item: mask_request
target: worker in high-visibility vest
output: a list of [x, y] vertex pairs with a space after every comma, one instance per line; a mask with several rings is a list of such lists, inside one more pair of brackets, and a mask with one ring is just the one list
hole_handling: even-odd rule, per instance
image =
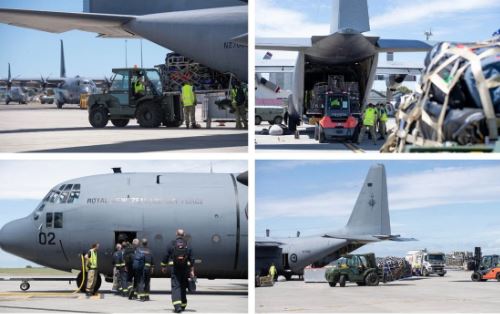
[[144, 78], [143, 76], [139, 74], [137, 79], [134, 83], [134, 95], [137, 100], [145, 95], [145, 91]]
[[358, 140], [358, 144], [361, 144], [363, 140], [364, 134], [368, 128], [374, 145], [376, 145], [376, 138], [375, 129], [376, 125], [377, 113], [375, 106], [371, 103], [370, 103], [363, 113], [363, 122], [362, 127], [359, 134]]
[[384, 104], [379, 102], [378, 107], [378, 132], [380, 135], [379, 139], [385, 139], [386, 135], [386, 123], [388, 120], [387, 110]]
[[193, 86], [189, 83], [185, 82], [182, 87], [181, 94], [181, 99], [184, 110], [184, 116], [186, 124], [186, 128], [200, 128], [196, 123], [195, 113], [196, 111], [196, 105], [197, 101]]
[[97, 252], [99, 248], [99, 243], [94, 243], [91, 248], [84, 257], [85, 259], [85, 263], [87, 272], [87, 276], [86, 295], [90, 296], [95, 294], [95, 285], [97, 281], [97, 277], [99, 276], [98, 271], [98, 259]]
[[246, 116], [247, 110], [247, 93], [243, 85], [236, 83], [230, 91], [232, 105], [235, 111], [236, 121], [236, 128], [239, 129], [248, 128], [248, 124]]
[[272, 278], [273, 281], [276, 281], [277, 279], [277, 271], [276, 267], [274, 263], [273, 262], [271, 266], [270, 266], [268, 275]]

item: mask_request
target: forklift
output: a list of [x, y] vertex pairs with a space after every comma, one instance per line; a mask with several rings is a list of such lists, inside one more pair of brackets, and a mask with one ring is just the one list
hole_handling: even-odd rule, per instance
[[486, 281], [490, 279], [495, 279], [500, 282], [500, 260], [499, 255], [488, 255], [482, 256], [481, 248], [476, 246], [474, 256], [474, 271], [471, 276], [471, 280], [477, 282], [481, 282]]

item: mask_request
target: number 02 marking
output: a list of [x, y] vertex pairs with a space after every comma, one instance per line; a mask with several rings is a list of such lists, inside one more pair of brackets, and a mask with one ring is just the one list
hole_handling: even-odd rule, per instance
[[40, 233], [39, 234], [39, 244], [44, 245], [55, 245], [55, 241], [54, 243], [55, 238], [55, 234], [52, 232], [50, 232], [46, 234], [42, 232]]

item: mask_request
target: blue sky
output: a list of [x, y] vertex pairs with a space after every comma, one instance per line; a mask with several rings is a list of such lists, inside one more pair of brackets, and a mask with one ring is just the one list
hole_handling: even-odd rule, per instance
[[[205, 173], [209, 172], [211, 167], [215, 173], [239, 173], [248, 170], [247, 161], [242, 160], [230, 161], [200, 161], [192, 160], [188, 161], [162, 160], [133, 161], [113, 160], [78, 160], [26, 161], [0, 160], [0, 227], [13, 220], [24, 217], [32, 213], [41, 200], [51, 188], [59, 183], [69, 179], [92, 175], [110, 173], [112, 167], [122, 167], [123, 172], [198, 172]], [[0, 250], [0, 267], [23, 267], [32, 263]]]
[[[64, 42], [67, 76], [73, 76], [78, 75], [96, 78], [101, 78], [105, 75], [110, 76], [112, 67], [125, 67], [125, 41], [121, 39], [102, 39], [96, 38], [96, 34], [78, 31], [73, 31], [57, 34], [0, 24], [0, 41], [2, 45], [0, 52], [0, 78], [7, 78], [7, 63], [11, 62], [12, 76], [30, 77], [30, 78], [43, 76], [59, 77], [60, 67], [60, 46], [59, 42], [61, 38]], [[0, 7], [5, 8], [74, 12], [83, 12], [83, 4], [81, 0], [0, 0]], [[151, 67], [164, 62], [168, 50], [149, 41], [143, 40], [143, 63], [145, 67]], [[128, 48], [128, 66], [140, 65], [140, 40], [129, 39], [127, 44]]]
[[[419, 241], [401, 243], [388, 241], [364, 246], [359, 252], [374, 252], [379, 255], [390, 255], [403, 256], [409, 250], [424, 248], [449, 252], [456, 250], [473, 250], [474, 246], [482, 246], [484, 251], [490, 253], [500, 253], [500, 200], [498, 191], [500, 191], [500, 161], [425, 161], [383, 161], [387, 175], [392, 233], [419, 239]], [[270, 228], [272, 236], [295, 236], [297, 229], [304, 235], [315, 235], [342, 228], [346, 224], [369, 167], [377, 161], [257, 161], [256, 170], [256, 236], [265, 236], [265, 230]]]
[[[390, 39], [416, 39], [425, 40], [424, 32], [432, 28], [433, 36], [431, 41], [478, 41], [490, 38], [494, 32], [500, 28], [500, 0], [421, 0], [368, 0], [371, 30], [367, 35], [372, 35]], [[256, 37], [309, 37], [313, 35], [329, 35], [331, 15], [331, 0], [256, 0]], [[399, 53], [395, 55], [395, 62], [422, 65], [426, 53]], [[273, 52], [273, 59], [295, 59], [295, 53]], [[385, 83], [377, 81], [375, 89], [385, 89]], [[262, 58], [266, 51], [256, 51], [256, 59]], [[380, 60], [385, 60], [385, 54], [381, 54]], [[415, 84], [407, 83], [411, 87]]]

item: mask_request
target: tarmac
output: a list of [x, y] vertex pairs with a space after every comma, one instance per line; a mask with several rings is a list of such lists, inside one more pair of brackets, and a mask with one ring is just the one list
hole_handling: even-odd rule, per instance
[[[30, 282], [31, 288], [23, 293], [19, 288], [20, 282], [10, 281], [4, 282], [0, 281], [0, 312], [30, 312], [34, 313], [51, 312], [86, 313], [108, 313], [112, 312], [129, 313], [156, 312], [173, 312], [173, 307], [171, 303], [170, 286], [170, 279], [160, 278], [152, 278], [150, 301], [144, 302], [129, 299], [115, 295], [111, 291], [112, 284], [103, 281], [98, 295], [87, 298], [83, 293], [73, 293], [76, 288], [76, 284], [74, 280], [71, 285], [67, 282], [48, 282], [42, 281]], [[227, 312], [234, 313], [248, 313], [248, 287], [247, 280], [230, 280], [220, 279], [216, 280], [198, 279], [196, 294], [188, 294], [188, 306], [185, 313], [215, 313], [223, 313]]]
[[[334, 140], [321, 144], [314, 139], [314, 125], [304, 124], [298, 127], [300, 137], [296, 140], [294, 135], [274, 136], [259, 134], [263, 129], [267, 129], [271, 126], [264, 121], [261, 125], [255, 127], [255, 141], [257, 153], [266, 153], [285, 152], [289, 153], [298, 152], [309, 152], [316, 151], [318, 152], [333, 151], [344, 154], [355, 153], [379, 153], [380, 149], [385, 142], [384, 140], [378, 140], [375, 145], [366, 135], [364, 140], [360, 145], [347, 140]], [[386, 125], [388, 129], [392, 128], [395, 123], [394, 118], [390, 118]]]
[[140, 128], [135, 120], [131, 120], [129, 125], [124, 128], [115, 128], [110, 121], [105, 129], [94, 129], [89, 124], [87, 111], [81, 109], [76, 105], [64, 105], [63, 109], [57, 109], [55, 105], [31, 103], [27, 105], [12, 104], [8, 105], [0, 104], [0, 152], [38, 152], [61, 153], [99, 153], [174, 152], [197, 153], [201, 152], [220, 153], [244, 153], [248, 151], [248, 131], [235, 129], [235, 122], [225, 122], [225, 126], [218, 126], [218, 122], [212, 122], [212, 128], [206, 129], [206, 123], [201, 121], [201, 106], [197, 106], [197, 121], [202, 127], [201, 129], [169, 128], [162, 127], [155, 129]]
[[260, 313], [264, 312], [271, 313], [275, 312], [318, 313], [326, 312], [335, 313], [342, 312], [346, 313], [361, 312], [379, 313], [383, 312], [458, 313], [484, 313], [499, 312], [500, 306], [500, 283], [495, 280], [490, 280], [486, 282], [472, 282], [470, 278], [472, 272], [460, 271], [449, 271], [444, 277], [435, 276], [425, 277], [413, 277], [398, 281], [391, 282], [374, 287], [358, 286], [354, 283], [347, 283], [346, 287], [342, 288], [337, 285], [334, 289], [325, 283], [306, 283], [297, 280], [277, 282], [273, 287], [256, 288], [255, 296], [256, 300], [255, 310]]

